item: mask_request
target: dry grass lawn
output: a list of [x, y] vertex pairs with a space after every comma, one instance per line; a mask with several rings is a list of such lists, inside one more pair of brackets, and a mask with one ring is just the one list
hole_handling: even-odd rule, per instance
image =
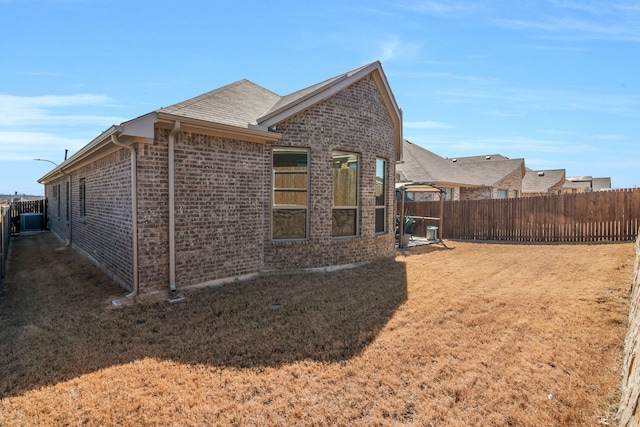
[[448, 242], [401, 252], [395, 260], [384, 260], [362, 268], [329, 274], [260, 278], [249, 282], [185, 292], [185, 302], [148, 301], [132, 306], [111, 309], [110, 300], [126, 294], [89, 263], [48, 234], [14, 238], [0, 304], [0, 425], [285, 425], [556, 426], [613, 425], [621, 377], [621, 350], [626, 328], [634, 247], [632, 243], [587, 245], [527, 245]]

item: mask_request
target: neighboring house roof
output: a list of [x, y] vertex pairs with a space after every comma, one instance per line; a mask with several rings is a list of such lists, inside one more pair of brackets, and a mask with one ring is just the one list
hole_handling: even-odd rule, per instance
[[432, 152], [409, 141], [404, 140], [403, 145], [403, 162], [397, 164], [396, 169], [401, 176], [401, 181], [408, 182], [430, 182], [436, 184], [443, 185], [464, 186], [471, 185], [476, 180], [471, 176], [462, 168], [457, 167], [457, 165]]
[[522, 193], [545, 193], [549, 192], [551, 188], [557, 185], [565, 180], [565, 170], [563, 169], [535, 171], [527, 168], [525, 175], [522, 182]]
[[611, 177], [606, 177], [594, 178], [591, 176], [570, 176], [572, 177], [567, 177], [563, 188], [570, 189], [588, 188], [594, 191], [598, 191], [602, 189], [607, 189], [611, 188]]
[[508, 159], [506, 160], [499, 160], [471, 162], [458, 163], [458, 166], [465, 169], [465, 171], [474, 177], [476, 185], [480, 186], [493, 187], [509, 175], [519, 169], [522, 171], [522, 175], [525, 175], [524, 159]]
[[470, 156], [455, 158], [450, 159], [454, 162], [459, 163], [470, 163], [481, 162], [492, 161], [509, 160], [509, 158], [498, 154], [491, 154], [489, 155], [474, 156]]
[[582, 188], [584, 189], [589, 188], [590, 190], [591, 186], [591, 182], [589, 181], [575, 181], [567, 179], [564, 184], [562, 188], [571, 189], [578, 189]]
[[472, 176], [474, 179], [473, 183], [478, 186], [487, 187], [493, 187], [507, 176], [520, 169], [524, 177], [525, 173], [525, 166], [524, 159], [510, 159], [504, 156], [497, 154], [490, 155], [461, 157], [449, 160], [460, 168], [464, 168], [465, 172]]
[[611, 185], [611, 178], [609, 177], [603, 177], [601, 178], [593, 178], [592, 185], [594, 191], [599, 191], [602, 189], [608, 189], [612, 188]]
[[180, 130], [190, 130], [198, 132], [204, 132], [227, 137], [240, 137], [244, 140], [253, 141], [278, 141], [281, 136], [274, 127], [278, 123], [330, 97], [367, 76], [371, 75], [378, 88], [379, 92], [393, 123], [396, 160], [402, 159], [402, 114], [391, 91], [380, 61], [366, 65], [285, 96], [278, 95], [245, 79], [238, 81], [190, 99], [165, 107], [118, 125], [112, 126], [60, 165], [41, 178], [38, 182], [46, 182], [58, 176], [91, 156], [102, 155], [120, 148], [114, 143], [113, 138], [120, 138], [120, 142], [128, 143], [135, 142], [149, 143], [154, 136], [154, 127], [156, 123], [162, 123], [170, 128], [180, 122]]
[[409, 141], [405, 140], [403, 146], [403, 162], [397, 165], [396, 169], [401, 173], [401, 180], [406, 181], [433, 182], [442, 185], [447, 185], [471, 187], [493, 187], [506, 177], [515, 171], [521, 169], [523, 176], [525, 172], [524, 159], [509, 159], [498, 154], [487, 156], [476, 156], [451, 159], [446, 159]]

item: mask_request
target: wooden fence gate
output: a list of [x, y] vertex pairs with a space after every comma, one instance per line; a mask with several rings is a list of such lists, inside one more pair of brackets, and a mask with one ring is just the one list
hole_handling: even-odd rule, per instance
[[20, 215], [28, 213], [41, 214], [41, 229], [46, 229], [48, 220], [47, 213], [47, 199], [41, 199], [39, 200], [25, 201], [12, 203], [9, 207], [11, 226], [11, 234], [16, 235], [20, 233], [21, 229], [20, 223], [21, 221]]
[[[640, 224], [640, 188], [577, 194], [554, 195], [508, 199], [469, 200], [461, 201], [445, 201], [443, 208], [443, 238], [448, 239], [475, 240], [498, 240], [532, 242], [584, 242], [607, 241], [632, 241], [637, 237]], [[439, 202], [405, 202], [405, 207], [412, 215], [423, 216], [438, 216]]]

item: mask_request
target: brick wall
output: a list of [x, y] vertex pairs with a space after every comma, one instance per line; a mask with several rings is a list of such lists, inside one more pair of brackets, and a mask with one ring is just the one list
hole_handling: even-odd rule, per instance
[[507, 190], [509, 198], [516, 197], [516, 190], [520, 196], [521, 195], [523, 174], [522, 170], [519, 168], [514, 171], [505, 177], [501, 180], [494, 186], [492, 194], [493, 198], [497, 198], [497, 193], [498, 189]]
[[[283, 138], [277, 145], [309, 148], [310, 194], [310, 237], [304, 242], [272, 242], [271, 237], [271, 144], [256, 143], [178, 131], [175, 141], [175, 200], [176, 288], [271, 270], [326, 267], [372, 260], [392, 254], [394, 247], [394, 138], [392, 121], [372, 78], [368, 77], [277, 126]], [[129, 150], [122, 149], [73, 172], [71, 179], [73, 222], [72, 239], [77, 248], [89, 256], [126, 288], [132, 285], [131, 207]], [[169, 290], [169, 241], [168, 144], [170, 129], [157, 123], [153, 143], [138, 146], [138, 191], [139, 287], [141, 293], [156, 290]], [[359, 234], [354, 239], [332, 239], [332, 154], [333, 149], [359, 153]], [[387, 233], [375, 235], [375, 170], [377, 157], [387, 160]], [[61, 218], [57, 217], [56, 201], [50, 204], [51, 229], [65, 239], [70, 231], [65, 217], [65, 206], [61, 206]], [[87, 216], [79, 217], [79, 181], [83, 177], [86, 183]], [[65, 177], [47, 186], [47, 197], [53, 201], [53, 184], [62, 183], [59, 200], [62, 204], [66, 199]]]
[[239, 276], [259, 271], [262, 265], [262, 248], [263, 230], [265, 226], [263, 213], [269, 207], [270, 155], [266, 153], [264, 144], [193, 134], [180, 133], [177, 139], [175, 151], [176, 200], [176, 286], [200, 283], [222, 278]]
[[460, 200], [474, 200], [487, 199], [496, 198], [492, 196], [492, 192], [490, 187], [481, 187], [477, 188], [461, 188], [460, 195]]
[[[72, 245], [95, 263], [118, 283], [129, 290], [133, 280], [132, 258], [130, 168], [130, 151], [122, 149], [76, 170], [46, 186], [46, 195], [49, 201], [48, 215], [50, 229], [65, 241], [71, 240]], [[81, 217], [80, 182], [83, 178], [85, 183], [85, 215]], [[70, 197], [69, 213], [71, 221], [67, 221], [67, 184], [70, 178]], [[59, 184], [59, 194], [54, 189]], [[58, 203], [60, 208], [58, 216]]]
[[[361, 262], [390, 255], [394, 248], [394, 206], [395, 194], [393, 185], [395, 173], [393, 133], [392, 121], [373, 80], [369, 77], [361, 80], [321, 103], [277, 125], [277, 131], [284, 136], [277, 145], [309, 148], [310, 198], [310, 238], [303, 242], [287, 242], [271, 241], [269, 227], [264, 228], [265, 255], [264, 270], [285, 270], [301, 268], [315, 268]], [[332, 160], [331, 155], [333, 150], [359, 153], [360, 209], [359, 237], [347, 239], [332, 239]], [[387, 234], [375, 235], [375, 167], [377, 157], [387, 160]], [[269, 225], [271, 211], [266, 209], [264, 220]]]

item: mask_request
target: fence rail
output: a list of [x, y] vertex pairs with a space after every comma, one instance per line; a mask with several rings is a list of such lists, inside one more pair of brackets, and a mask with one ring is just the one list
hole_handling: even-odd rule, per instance
[[[630, 241], [636, 239], [640, 225], [640, 189], [613, 190], [612, 191], [506, 199], [451, 201], [444, 202], [443, 211], [443, 238], [469, 240], [500, 240], [530, 242], [584, 242], [607, 241]], [[439, 202], [405, 202], [405, 207], [412, 215], [423, 216], [439, 216]]]

